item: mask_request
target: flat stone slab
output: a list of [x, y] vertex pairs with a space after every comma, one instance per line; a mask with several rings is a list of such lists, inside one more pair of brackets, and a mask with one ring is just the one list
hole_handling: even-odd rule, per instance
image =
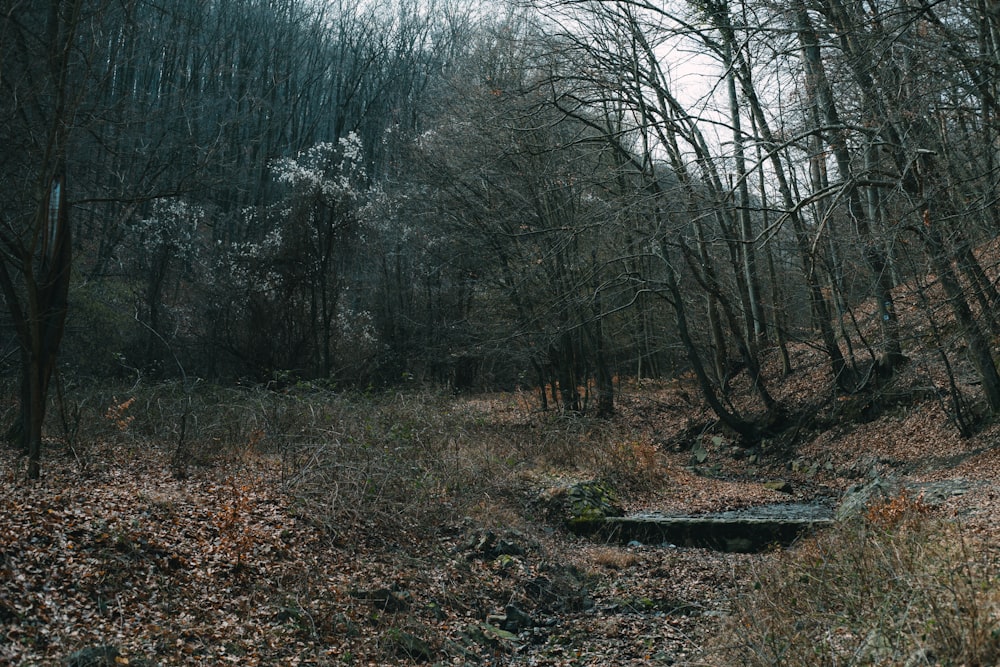
[[819, 503], [783, 503], [737, 510], [697, 515], [679, 515], [648, 513], [606, 518], [600, 532], [604, 538], [624, 543], [637, 542], [642, 544], [708, 548], [726, 552], [754, 553], [776, 546], [787, 546], [804, 534], [834, 523], [832, 508]]

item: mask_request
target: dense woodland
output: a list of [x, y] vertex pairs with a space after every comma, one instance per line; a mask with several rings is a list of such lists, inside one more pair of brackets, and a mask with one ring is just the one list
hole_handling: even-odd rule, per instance
[[[993, 341], [1000, 328], [994, 267], [979, 254], [999, 233], [1000, 6], [988, 0], [546, 0], [514, 6], [454, 0], [356, 3], [310, 0], [1, 0], [0, 10], [0, 283], [6, 307], [3, 350], [12, 392], [21, 394], [21, 417], [10, 433], [35, 452], [50, 388], [87, 380], [169, 380], [374, 387], [404, 383], [448, 383], [455, 389], [534, 387], [543, 406], [604, 415], [614, 411], [617, 381], [691, 374], [721, 422], [749, 443], [783, 429], [790, 415], [771, 390], [782, 378], [762, 373], [764, 359], [781, 358], [790, 372], [789, 343], [813, 340], [825, 356], [834, 393], [869, 392], [888, 382], [916, 348], [938, 348], [950, 379], [938, 387], [959, 430], [970, 433], [977, 415], [1000, 413], [1000, 382]], [[894, 290], [903, 281], [916, 285], [925, 328], [900, 330]], [[756, 403], [730, 401], [730, 385], [738, 375], [751, 380]]]

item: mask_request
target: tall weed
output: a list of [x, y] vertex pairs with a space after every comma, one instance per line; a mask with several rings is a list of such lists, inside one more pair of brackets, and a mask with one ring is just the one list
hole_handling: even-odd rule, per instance
[[757, 666], [872, 665], [994, 665], [1000, 658], [1000, 597], [996, 554], [967, 537], [956, 523], [933, 515], [922, 501], [903, 495], [870, 507], [865, 514], [814, 537], [752, 573], [753, 589], [735, 603], [733, 612], [712, 644], [712, 664]]
[[158, 452], [176, 477], [182, 478], [221, 461], [230, 464], [267, 458], [279, 483], [294, 497], [302, 514], [338, 535], [424, 533], [466, 516], [475, 515], [483, 522], [507, 523], [525, 506], [542, 478], [553, 475], [606, 479], [622, 490], [659, 483], [662, 474], [655, 447], [612, 422], [552, 413], [530, 412], [516, 394], [458, 398], [447, 392], [428, 390], [377, 393], [335, 392], [303, 383], [277, 392], [263, 387], [221, 387], [204, 382], [69, 388], [56, 415], [72, 411], [79, 426], [71, 433], [52, 418], [49, 430], [53, 438], [62, 439], [84, 467], [110, 462], [106, 457]]

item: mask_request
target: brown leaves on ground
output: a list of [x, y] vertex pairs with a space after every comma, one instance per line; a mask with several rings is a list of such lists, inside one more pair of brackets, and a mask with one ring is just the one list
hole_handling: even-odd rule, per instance
[[[767, 443], [750, 451], [725, 435], [685, 381], [625, 384], [614, 420], [577, 420], [536, 413], [527, 393], [460, 398], [440, 406], [441, 420], [411, 436], [387, 416], [390, 462], [417, 472], [435, 485], [413, 517], [434, 524], [410, 531], [407, 516], [366, 528], [363, 511], [347, 512], [352, 525], [332, 526], [290, 481], [297, 476], [279, 450], [265, 456], [253, 446], [193, 464], [182, 481], [172, 477], [170, 444], [123, 442], [90, 445], [86, 466], [55, 444], [47, 448], [44, 480], [25, 482], [15, 452], [0, 450], [0, 664], [56, 665], [81, 647], [115, 646], [120, 664], [367, 665], [405, 664], [562, 665], [707, 664], [702, 644], [746, 590], [742, 574], [774, 554], [738, 555], [646, 545], [599, 544], [565, 534], [536, 516], [529, 490], [578, 479], [608, 478], [626, 490], [621, 500], [630, 509], [695, 512], [833, 496], [875, 474], [920, 483], [959, 477], [969, 482], [933, 511], [960, 518], [972, 538], [994, 543], [1000, 512], [998, 426], [984, 428], [972, 438], [959, 438], [939, 393], [923, 391], [926, 385], [940, 386], [929, 360], [913, 359], [892, 390], [919, 399], [894, 401], [869, 419], [853, 397], [828, 396], [829, 378], [814, 349], [794, 347], [795, 372], [781, 383], [780, 398], [793, 409], [815, 416], [791, 442]], [[408, 506], [382, 489], [396, 503], [378, 507], [381, 519]], [[369, 453], [363, 432], [350, 440], [358, 455]], [[129, 414], [123, 409], [108, 417], [127, 430]], [[433, 474], [435, 456], [448, 465], [448, 476]], [[358, 478], [353, 498], [365, 499], [365, 480]], [[351, 461], [336, 460], [343, 475], [351, 472]], [[428, 410], [414, 403], [412, 414], [425, 417]]]
[[[335, 544], [306, 517], [299, 516], [293, 498], [283, 492], [278, 473], [265, 459], [219, 464], [179, 482], [170, 476], [168, 463], [158, 453], [130, 454], [108, 449], [106, 464], [81, 477], [68, 457], [50, 454], [45, 480], [27, 484], [16, 477], [17, 461], [7, 451], [2, 459], [4, 483], [0, 496], [0, 622], [5, 640], [0, 650], [0, 664], [57, 664], [82, 647], [112, 645], [121, 653], [120, 663], [257, 665], [408, 664], [430, 660], [461, 664], [606, 664], [611, 654], [616, 664], [647, 664], [656, 656], [674, 658], [693, 653], [692, 630], [706, 604], [702, 588], [720, 596], [727, 585], [726, 568], [704, 563], [699, 553], [596, 545], [542, 531], [509, 531], [504, 538], [518, 546], [508, 554], [479, 553], [481, 530], [468, 521], [458, 526], [442, 526], [437, 540], [419, 544], [400, 534], [397, 542]], [[509, 634], [489, 621], [510, 605], [525, 611], [531, 623]]]
[[[134, 460], [106, 467], [99, 473], [79, 479], [65, 461], [53, 461], [44, 482], [23, 485], [14, 480], [7, 460], [6, 483], [0, 495], [2, 571], [0, 614], [7, 640], [1, 659], [15, 663], [47, 662], [90, 644], [117, 644], [128, 654], [162, 656], [211, 664], [226, 662], [249, 663], [310, 653], [312, 639], [284, 619], [272, 594], [292, 577], [333, 592], [333, 583], [301, 574], [321, 551], [321, 537], [291, 517], [287, 501], [265, 481], [268, 470], [245, 469], [231, 475], [178, 482], [153, 461]], [[308, 614], [307, 606], [295, 613]]]

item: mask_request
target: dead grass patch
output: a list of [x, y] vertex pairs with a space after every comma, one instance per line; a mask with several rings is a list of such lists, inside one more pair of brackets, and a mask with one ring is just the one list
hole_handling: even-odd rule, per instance
[[812, 665], [932, 664], [993, 665], [1000, 659], [1000, 597], [997, 553], [964, 534], [960, 524], [932, 514], [920, 499], [901, 496], [870, 507], [864, 515], [806, 541], [796, 549], [766, 562], [750, 573], [751, 590], [738, 600], [722, 631], [714, 639], [710, 653], [716, 664], [758, 666], [781, 664], [789, 667]]

